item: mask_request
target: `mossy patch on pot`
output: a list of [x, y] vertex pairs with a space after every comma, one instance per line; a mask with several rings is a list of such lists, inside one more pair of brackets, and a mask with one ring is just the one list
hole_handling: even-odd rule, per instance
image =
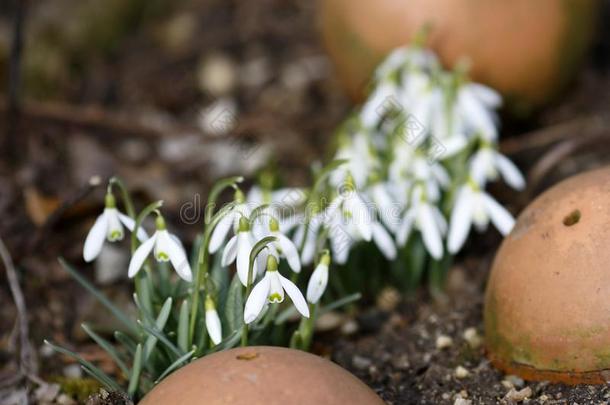
[[544, 193], [528, 206], [520, 216], [512, 232], [504, 241], [495, 258], [486, 293], [484, 314], [487, 350], [490, 358], [497, 367], [527, 379], [560, 381], [571, 383], [604, 383], [607, 379], [605, 370], [610, 370], [610, 219], [610, 168], [605, 168], [575, 176], [562, 182]]

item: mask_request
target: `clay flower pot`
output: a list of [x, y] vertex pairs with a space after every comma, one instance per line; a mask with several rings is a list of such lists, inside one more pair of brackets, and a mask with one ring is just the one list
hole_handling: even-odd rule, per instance
[[143, 405], [221, 405], [265, 405], [282, 404], [369, 405], [384, 404], [372, 390], [351, 374], [335, 364], [320, 357], [301, 351], [277, 347], [261, 347], [238, 348], [213, 354], [196, 361], [180, 369], [161, 382], [139, 403]]
[[519, 217], [513, 230], [501, 245], [494, 261], [486, 292], [484, 313], [486, 342], [489, 356], [495, 366], [507, 372], [519, 375], [525, 379], [559, 381], [569, 383], [605, 383], [610, 377], [610, 346], [610, 166], [569, 178], [545, 192], [529, 205]]
[[431, 30], [429, 45], [438, 53], [445, 65], [451, 67], [464, 56], [472, 61], [472, 75], [474, 79], [489, 85], [524, 105], [538, 106], [545, 103], [571, 78], [583, 56], [591, 39], [599, 4], [598, 0], [489, 0], [483, 1], [455, 0], [320, 0], [319, 19], [324, 43], [335, 64], [339, 78], [354, 99], [361, 100], [366, 85], [376, 65], [394, 48], [410, 43], [416, 33], [426, 24], [430, 24]]

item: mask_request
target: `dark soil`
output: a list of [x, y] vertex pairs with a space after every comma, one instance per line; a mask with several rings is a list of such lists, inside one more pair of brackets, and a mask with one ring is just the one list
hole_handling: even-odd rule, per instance
[[[107, 322], [98, 305], [59, 268], [56, 258], [63, 255], [93, 278], [93, 266], [85, 266], [81, 258], [83, 239], [93, 217], [100, 211], [103, 191], [86, 186], [91, 175], [121, 175], [134, 191], [139, 204], [163, 198], [169, 224], [190, 242], [200, 227], [180, 220], [181, 209], [197, 195], [203, 199], [210, 185], [219, 177], [237, 174], [256, 175], [256, 152], [267, 152], [287, 183], [298, 185], [306, 183], [311, 162], [324, 159], [332, 132], [350, 109], [315, 32], [315, 2], [293, 0], [227, 1], [210, 0], [102, 1], [104, 12], [79, 13], [72, 0], [29, 3], [25, 48], [26, 62], [20, 120], [7, 113], [0, 117], [2, 142], [8, 133], [14, 148], [0, 147], [0, 233], [15, 261], [28, 309], [31, 342], [39, 356], [39, 375], [50, 382], [69, 372], [70, 359], [51, 355], [42, 348], [44, 337], [71, 347], [110, 373], [116, 371], [109, 359], [78, 330], [82, 321]], [[320, 335], [315, 348], [360, 377], [391, 404], [468, 404], [494, 404], [531, 393], [524, 402], [556, 404], [601, 404], [610, 400], [608, 387], [570, 386], [523, 382], [496, 371], [485, 359], [482, 346], [471, 347], [463, 335], [471, 327], [482, 337], [482, 311], [484, 283], [498, 238], [479, 237], [471, 242], [463, 259], [450, 272], [446, 297], [432, 296], [422, 291], [390, 311], [387, 303], [361, 309], [351, 334]], [[502, 189], [492, 190], [517, 213], [540, 189], [562, 177], [608, 161], [608, 142], [594, 141], [551, 163], [549, 171], [535, 165], [567, 137], [610, 133], [607, 108], [610, 97], [608, 26], [603, 29], [591, 56], [571, 89], [554, 105], [525, 121], [506, 120], [503, 148], [530, 176], [532, 188], [519, 196]], [[239, 71], [248, 67], [248, 80], [239, 79], [228, 95], [238, 105], [237, 127], [222, 137], [206, 133], [198, 127], [201, 110], [217, 98], [199, 86], [196, 73], [205, 59], [221, 53]], [[2, 271], [0, 293], [0, 382], [15, 375], [15, 307]], [[0, 3], [0, 112], [6, 113], [7, 61], [14, 2]], [[119, 278], [102, 287], [117, 302], [130, 302], [129, 285]], [[195, 23], [192, 33], [178, 33], [170, 44], [161, 40], [176, 21]], [[0, 400], [20, 394], [23, 384], [7, 387], [0, 384]], [[112, 8], [127, 4], [156, 4], [136, 10], [122, 9], [112, 16]], [[438, 350], [437, 339], [443, 335], [452, 338], [451, 346]], [[456, 378], [456, 367], [466, 368], [468, 376]], [[97, 16], [95, 25], [82, 16]], [[73, 27], [81, 22], [87, 35]], [[513, 385], [518, 393], [507, 396]]]

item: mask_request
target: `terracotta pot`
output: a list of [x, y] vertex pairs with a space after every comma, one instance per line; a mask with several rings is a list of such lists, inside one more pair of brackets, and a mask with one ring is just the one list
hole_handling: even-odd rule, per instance
[[354, 99], [362, 100], [363, 90], [375, 67], [391, 49], [409, 43], [415, 34], [426, 24], [431, 24], [430, 46], [439, 53], [446, 66], [451, 67], [464, 56], [472, 61], [472, 75], [474, 79], [490, 85], [525, 106], [537, 106], [543, 104], [556, 94], [572, 76], [580, 63], [592, 36], [600, 2], [595, 0], [435, 0], [320, 0], [319, 20], [325, 45], [335, 63], [339, 78]]
[[216, 405], [283, 405], [314, 404], [337, 405], [383, 405], [382, 401], [372, 390], [351, 374], [337, 365], [320, 357], [301, 351], [277, 347], [263, 347], [238, 348], [213, 354], [196, 361], [180, 369], [161, 382], [139, 403], [143, 405]]
[[529, 205], [519, 217], [513, 230], [502, 243], [494, 261], [486, 292], [484, 313], [486, 341], [489, 357], [497, 367], [507, 372], [520, 375], [525, 379], [559, 381], [570, 383], [604, 383], [610, 376], [610, 340], [610, 166], [569, 178], [545, 192]]

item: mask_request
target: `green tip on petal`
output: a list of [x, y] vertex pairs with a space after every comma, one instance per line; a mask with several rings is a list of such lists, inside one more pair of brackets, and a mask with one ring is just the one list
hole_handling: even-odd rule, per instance
[[210, 295], [207, 295], [205, 301], [205, 310], [207, 311], [212, 310], [216, 310], [216, 307], [214, 301]]
[[242, 204], [245, 202], [245, 197], [243, 192], [238, 188], [235, 189], [234, 198], [235, 202]]
[[269, 224], [269, 228], [271, 232], [278, 232], [279, 230], [279, 223], [275, 218], [271, 218]]
[[248, 232], [250, 229], [250, 225], [248, 220], [245, 216], [241, 216], [239, 220], [239, 223], [238, 232]]
[[278, 269], [278, 262], [274, 255], [270, 254], [269, 253], [267, 260], [267, 271], [277, 271]]
[[105, 198], [105, 207], [108, 208], [116, 208], [116, 200], [113, 194], [109, 192], [110, 193], [106, 193]]
[[156, 225], [156, 229], [160, 231], [166, 229], [166, 224], [165, 220], [163, 216], [159, 214], [156, 219], [155, 223]]
[[326, 250], [320, 259], [320, 264], [325, 264], [323, 265], [329, 266], [331, 261], [330, 253], [327, 251]]
[[280, 294], [276, 293], [273, 293], [269, 295], [268, 299], [270, 303], [278, 303], [282, 302], [282, 298]]

